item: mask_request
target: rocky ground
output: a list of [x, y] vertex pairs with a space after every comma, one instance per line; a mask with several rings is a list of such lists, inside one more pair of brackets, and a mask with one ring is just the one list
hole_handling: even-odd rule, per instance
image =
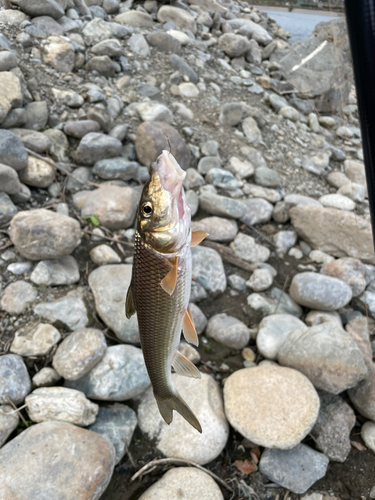
[[[20, 498], [133, 500], [158, 498], [354, 500], [375, 498], [375, 367], [372, 360], [375, 310], [375, 265], [357, 109], [344, 21], [320, 25], [310, 38], [290, 48], [287, 33], [264, 14], [242, 1], [196, 0], [166, 2], [125, 0], [17, 0], [0, 3], [0, 262], [0, 498]], [[142, 185], [148, 180], [148, 166], [168, 144], [186, 173], [185, 188], [193, 216], [193, 228], [208, 231], [207, 241], [193, 249], [192, 313], [201, 342], [198, 350], [183, 342], [180, 350], [201, 369], [201, 380], [173, 376], [176, 385], [203, 425], [201, 436], [176, 413], [170, 427], [162, 421], [154, 400], [140, 348], [136, 319], [125, 319], [124, 303], [130, 280], [135, 216]], [[171, 458], [145, 470], [132, 481], [133, 474], [154, 459]], [[325, 41], [324, 51], [300, 67], [301, 61]]]

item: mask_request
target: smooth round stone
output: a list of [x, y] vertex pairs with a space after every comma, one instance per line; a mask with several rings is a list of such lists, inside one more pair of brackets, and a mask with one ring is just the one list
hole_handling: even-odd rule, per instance
[[375, 452], [375, 423], [371, 421], [366, 421], [363, 425], [361, 429], [361, 436], [365, 444], [368, 448], [374, 452]]
[[0, 405], [0, 448], [4, 444], [12, 432], [17, 428], [19, 421], [19, 415], [15, 412], [13, 407], [9, 405]]
[[30, 262], [15, 262], [17, 263], [12, 263], [7, 266], [7, 271], [8, 271], [15, 275], [20, 275], [26, 273], [30, 271], [32, 267], [32, 263]]
[[0, 192], [0, 225], [3, 226], [11, 221], [17, 213], [17, 208], [14, 204], [9, 196], [5, 193], [4, 192]]
[[93, 262], [98, 265], [103, 265], [121, 263], [121, 258], [109, 245], [103, 244], [95, 247], [90, 251], [90, 257]]
[[236, 290], [242, 291], [246, 291], [246, 280], [240, 276], [236, 274], [233, 274], [228, 277], [228, 283], [230, 287]]
[[31, 284], [23, 280], [19, 280], [8, 285], [3, 294], [0, 301], [0, 309], [4, 310], [10, 314], [13, 315], [21, 314], [28, 304], [34, 301], [37, 296], [37, 291], [33, 288]]
[[364, 266], [360, 260], [349, 257], [345, 257], [331, 261], [324, 265], [321, 270], [322, 274], [337, 278], [342, 281], [348, 284], [352, 290], [353, 297], [357, 297], [364, 291], [366, 284], [364, 277], [365, 273], [365, 269]]
[[237, 255], [241, 258], [249, 262], [263, 262], [267, 261], [270, 255], [270, 250], [266, 247], [257, 243], [253, 237], [243, 233], [238, 233], [234, 241], [229, 245], [235, 253]]
[[43, 367], [40, 371], [36, 373], [32, 379], [33, 385], [37, 387], [46, 387], [55, 385], [61, 380], [61, 376], [54, 369], [50, 367]]
[[353, 183], [349, 181], [350, 182], [346, 184], [339, 188], [337, 194], [342, 195], [351, 199], [355, 202], [364, 202], [364, 201], [366, 197], [366, 189], [363, 185], [355, 183]]
[[249, 226], [261, 223], [266, 223], [271, 219], [273, 211], [273, 205], [267, 201], [261, 198], [252, 198], [242, 201], [246, 207], [246, 211], [244, 215], [239, 219], [244, 223]]
[[209, 214], [223, 217], [227, 217], [236, 219], [242, 217], [246, 212], [246, 205], [241, 201], [209, 192], [203, 192], [199, 198], [200, 207]]
[[100, 178], [109, 180], [116, 179], [120, 179], [126, 181], [135, 178], [138, 170], [139, 164], [133, 161], [128, 161], [122, 158], [114, 158], [112, 159], [101, 160], [95, 163], [93, 170], [93, 174], [98, 175]]
[[70, 285], [79, 281], [80, 277], [78, 265], [77, 261], [71, 256], [66, 256], [55, 259], [43, 260], [37, 264], [30, 276], [30, 280], [37, 285]]
[[342, 321], [340, 315], [335, 311], [330, 312], [326, 311], [322, 311], [316, 310], [318, 311], [311, 311], [306, 315], [305, 320], [306, 325], [312, 326], [327, 322], [331, 322], [341, 327], [342, 327]]
[[191, 226], [192, 230], [200, 230], [208, 233], [207, 239], [212, 241], [227, 242], [233, 241], [237, 234], [238, 230], [237, 223], [233, 220], [228, 219], [219, 217], [208, 217], [195, 222], [192, 222]]
[[89, 322], [87, 310], [81, 294], [80, 289], [74, 289], [66, 295], [55, 301], [38, 303], [34, 308], [34, 311], [38, 316], [47, 318], [52, 321], [54, 320], [60, 321], [66, 325], [72, 331], [78, 330], [85, 327]]
[[214, 316], [209, 319], [206, 329], [206, 336], [228, 347], [235, 349], [242, 349], [247, 345], [250, 339], [250, 332], [247, 326], [242, 322], [236, 318], [223, 313]]
[[210, 155], [202, 157], [199, 161], [197, 168], [199, 173], [203, 175], [206, 175], [210, 170], [215, 169], [220, 169], [222, 165], [222, 163], [219, 157], [217, 156], [208, 156]]
[[68, 380], [76, 380], [87, 374], [102, 358], [107, 350], [107, 346], [104, 334], [99, 330], [91, 328], [84, 328], [68, 335], [58, 347], [52, 361], [53, 366], [59, 375]]
[[77, 380], [68, 380], [64, 383], [67, 387], [76, 389], [83, 392], [88, 397], [94, 399], [108, 401], [123, 401], [138, 396], [149, 387], [150, 382], [143, 359], [142, 351], [134, 346], [126, 345], [116, 345], [108, 348], [103, 357], [95, 367], [83, 377]]
[[229, 376], [224, 386], [224, 395], [225, 413], [231, 425], [242, 435], [256, 444], [269, 448], [290, 449], [299, 444], [312, 429], [318, 416], [320, 404], [318, 394], [309, 380], [298, 371], [278, 366], [262, 366], [239, 370]]
[[190, 308], [191, 314], [195, 328], [199, 336], [205, 329], [207, 324], [207, 319], [205, 315], [202, 311], [196, 304], [192, 303], [190, 303]]
[[65, 123], [64, 127], [64, 131], [66, 135], [74, 137], [80, 139], [90, 132], [100, 132], [100, 127], [99, 123], [93, 120], [79, 120], [77, 121], [69, 121]]
[[160, 500], [164, 499], [173, 500], [194, 500], [198, 498], [201, 500], [223, 500], [224, 498], [219, 487], [213, 479], [206, 473], [194, 467], [181, 467], [172, 469], [165, 473], [163, 477], [144, 492], [139, 498], [139, 500]]
[[[92, 165], [98, 161], [104, 159], [118, 157], [121, 153], [122, 147], [122, 143], [116, 139], [107, 135], [93, 132], [90, 132], [82, 138], [78, 147], [75, 153], [77, 162], [84, 165]], [[105, 57], [107, 56], [101, 56], [91, 59], [91, 61], [100, 57]]]
[[198, 87], [194, 84], [190, 82], [187, 82], [179, 84], [178, 89], [180, 96], [186, 98], [194, 98], [198, 97], [199, 93], [200, 93]]
[[16, 405], [22, 404], [26, 395], [30, 392], [31, 388], [30, 378], [28, 374], [27, 369], [21, 356], [13, 354], [7, 354], [9, 355], [0, 356], [0, 404], [9, 404], [9, 399]]
[[319, 202], [325, 207], [351, 211], [355, 209], [356, 205], [354, 201], [348, 197], [340, 194], [328, 194], [319, 198]]
[[236, 157], [231, 157], [227, 166], [227, 169], [231, 171], [234, 174], [241, 179], [249, 177], [254, 174], [254, 167], [251, 162], [247, 161], [243, 161]]
[[[155, 439], [158, 450], [168, 457], [181, 458], [201, 464], [207, 464], [219, 456], [226, 444], [229, 433], [229, 427], [224, 414], [221, 392], [217, 383], [211, 376], [201, 373], [201, 379], [195, 379], [172, 374], [172, 380], [178, 392], [191, 409], [199, 421], [202, 427], [202, 434], [198, 433], [182, 416], [174, 411], [172, 423], [169, 425], [165, 423], [160, 414], [151, 388], [142, 395], [140, 404], [138, 408], [138, 419], [141, 430], [151, 439]], [[184, 440], [180, 439], [183, 434]]]
[[42, 188], [47, 188], [54, 182], [56, 170], [54, 166], [47, 162], [38, 158], [30, 156], [28, 158], [28, 163], [27, 167], [19, 172], [20, 181], [29, 186], [37, 187]]
[[264, 291], [268, 289], [272, 286], [273, 280], [273, 276], [268, 269], [259, 269], [255, 270], [248, 281], [245, 284], [255, 292], [259, 292]]
[[295, 122], [299, 120], [300, 116], [299, 112], [294, 108], [289, 106], [284, 106], [279, 110], [278, 114], [285, 118]]
[[334, 260], [336, 260], [332, 256], [326, 253], [319, 250], [312, 250], [308, 255], [308, 256], [310, 260], [319, 264], [326, 264]]
[[14, 339], [10, 348], [10, 352], [26, 357], [31, 356], [43, 356], [49, 353], [53, 346], [57, 344], [61, 340], [61, 336], [58, 330], [53, 325], [40, 323], [39, 324], [23, 327], [16, 332]]
[[[21, 498], [25, 500], [33, 500], [44, 497], [49, 499], [66, 498], [77, 500], [85, 500], [99, 498], [105, 491], [111, 478], [115, 462], [115, 454], [112, 444], [101, 436], [95, 433], [64, 422], [51, 421], [32, 426], [28, 428], [0, 449], [0, 498]], [[24, 472], [31, 470], [32, 474]]]
[[272, 314], [262, 319], [261, 324], [260, 322], [256, 341], [259, 352], [265, 357], [272, 360], [277, 359], [277, 355], [280, 348], [290, 333], [295, 330], [299, 329], [308, 328], [301, 320], [294, 316], [289, 314]]
[[207, 291], [215, 295], [216, 295], [225, 291], [227, 285], [225, 272], [222, 260], [220, 254], [215, 250], [211, 248], [200, 246], [192, 248], [192, 271], [197, 283], [203, 287]]
[[288, 250], [294, 246], [297, 241], [297, 234], [293, 231], [279, 231], [273, 236], [273, 240], [276, 247], [277, 252], [283, 254], [287, 253]]
[[322, 207], [322, 205], [319, 201], [314, 199], [310, 197], [298, 194], [289, 194], [284, 197], [284, 201], [291, 204], [299, 206], [311, 206]]
[[280, 179], [278, 173], [273, 170], [267, 167], [260, 167], [255, 169], [255, 182], [259, 185], [265, 187], [271, 188], [275, 188], [279, 187], [280, 183]]

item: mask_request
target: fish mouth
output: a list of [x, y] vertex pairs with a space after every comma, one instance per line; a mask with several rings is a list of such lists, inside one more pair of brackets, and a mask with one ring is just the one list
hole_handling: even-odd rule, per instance
[[163, 150], [161, 154], [158, 158], [156, 164], [156, 169], [159, 175], [163, 188], [170, 192], [174, 197], [178, 196], [180, 192], [182, 187], [182, 183], [186, 176], [186, 172], [182, 169], [172, 154], [166, 150]]

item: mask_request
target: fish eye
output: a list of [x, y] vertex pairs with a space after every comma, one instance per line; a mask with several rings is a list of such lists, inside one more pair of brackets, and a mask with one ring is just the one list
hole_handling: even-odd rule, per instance
[[142, 204], [141, 210], [142, 214], [146, 217], [150, 217], [153, 211], [153, 208], [151, 203], [150, 202], [146, 202]]

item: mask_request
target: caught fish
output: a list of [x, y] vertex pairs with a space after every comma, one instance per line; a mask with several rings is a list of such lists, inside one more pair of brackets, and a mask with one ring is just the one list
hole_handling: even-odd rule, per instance
[[141, 344], [146, 365], [160, 413], [168, 425], [172, 422], [174, 409], [180, 413], [193, 427], [202, 432], [200, 423], [189, 407], [176, 390], [171, 377], [171, 367], [179, 374], [200, 379], [200, 373], [196, 366], [178, 351], [182, 328], [185, 339], [194, 345], [198, 345], [198, 337], [192, 319], [189, 304], [192, 270], [191, 246], [199, 244], [208, 234], [201, 231], [190, 231], [191, 216], [190, 209], [186, 202], [182, 184], [186, 174], [181, 168], [171, 153], [164, 150], [155, 163], [151, 165], [150, 180], [144, 187], [139, 206], [131, 283], [128, 290], [126, 301], [126, 315], [128, 319], [137, 311]]

